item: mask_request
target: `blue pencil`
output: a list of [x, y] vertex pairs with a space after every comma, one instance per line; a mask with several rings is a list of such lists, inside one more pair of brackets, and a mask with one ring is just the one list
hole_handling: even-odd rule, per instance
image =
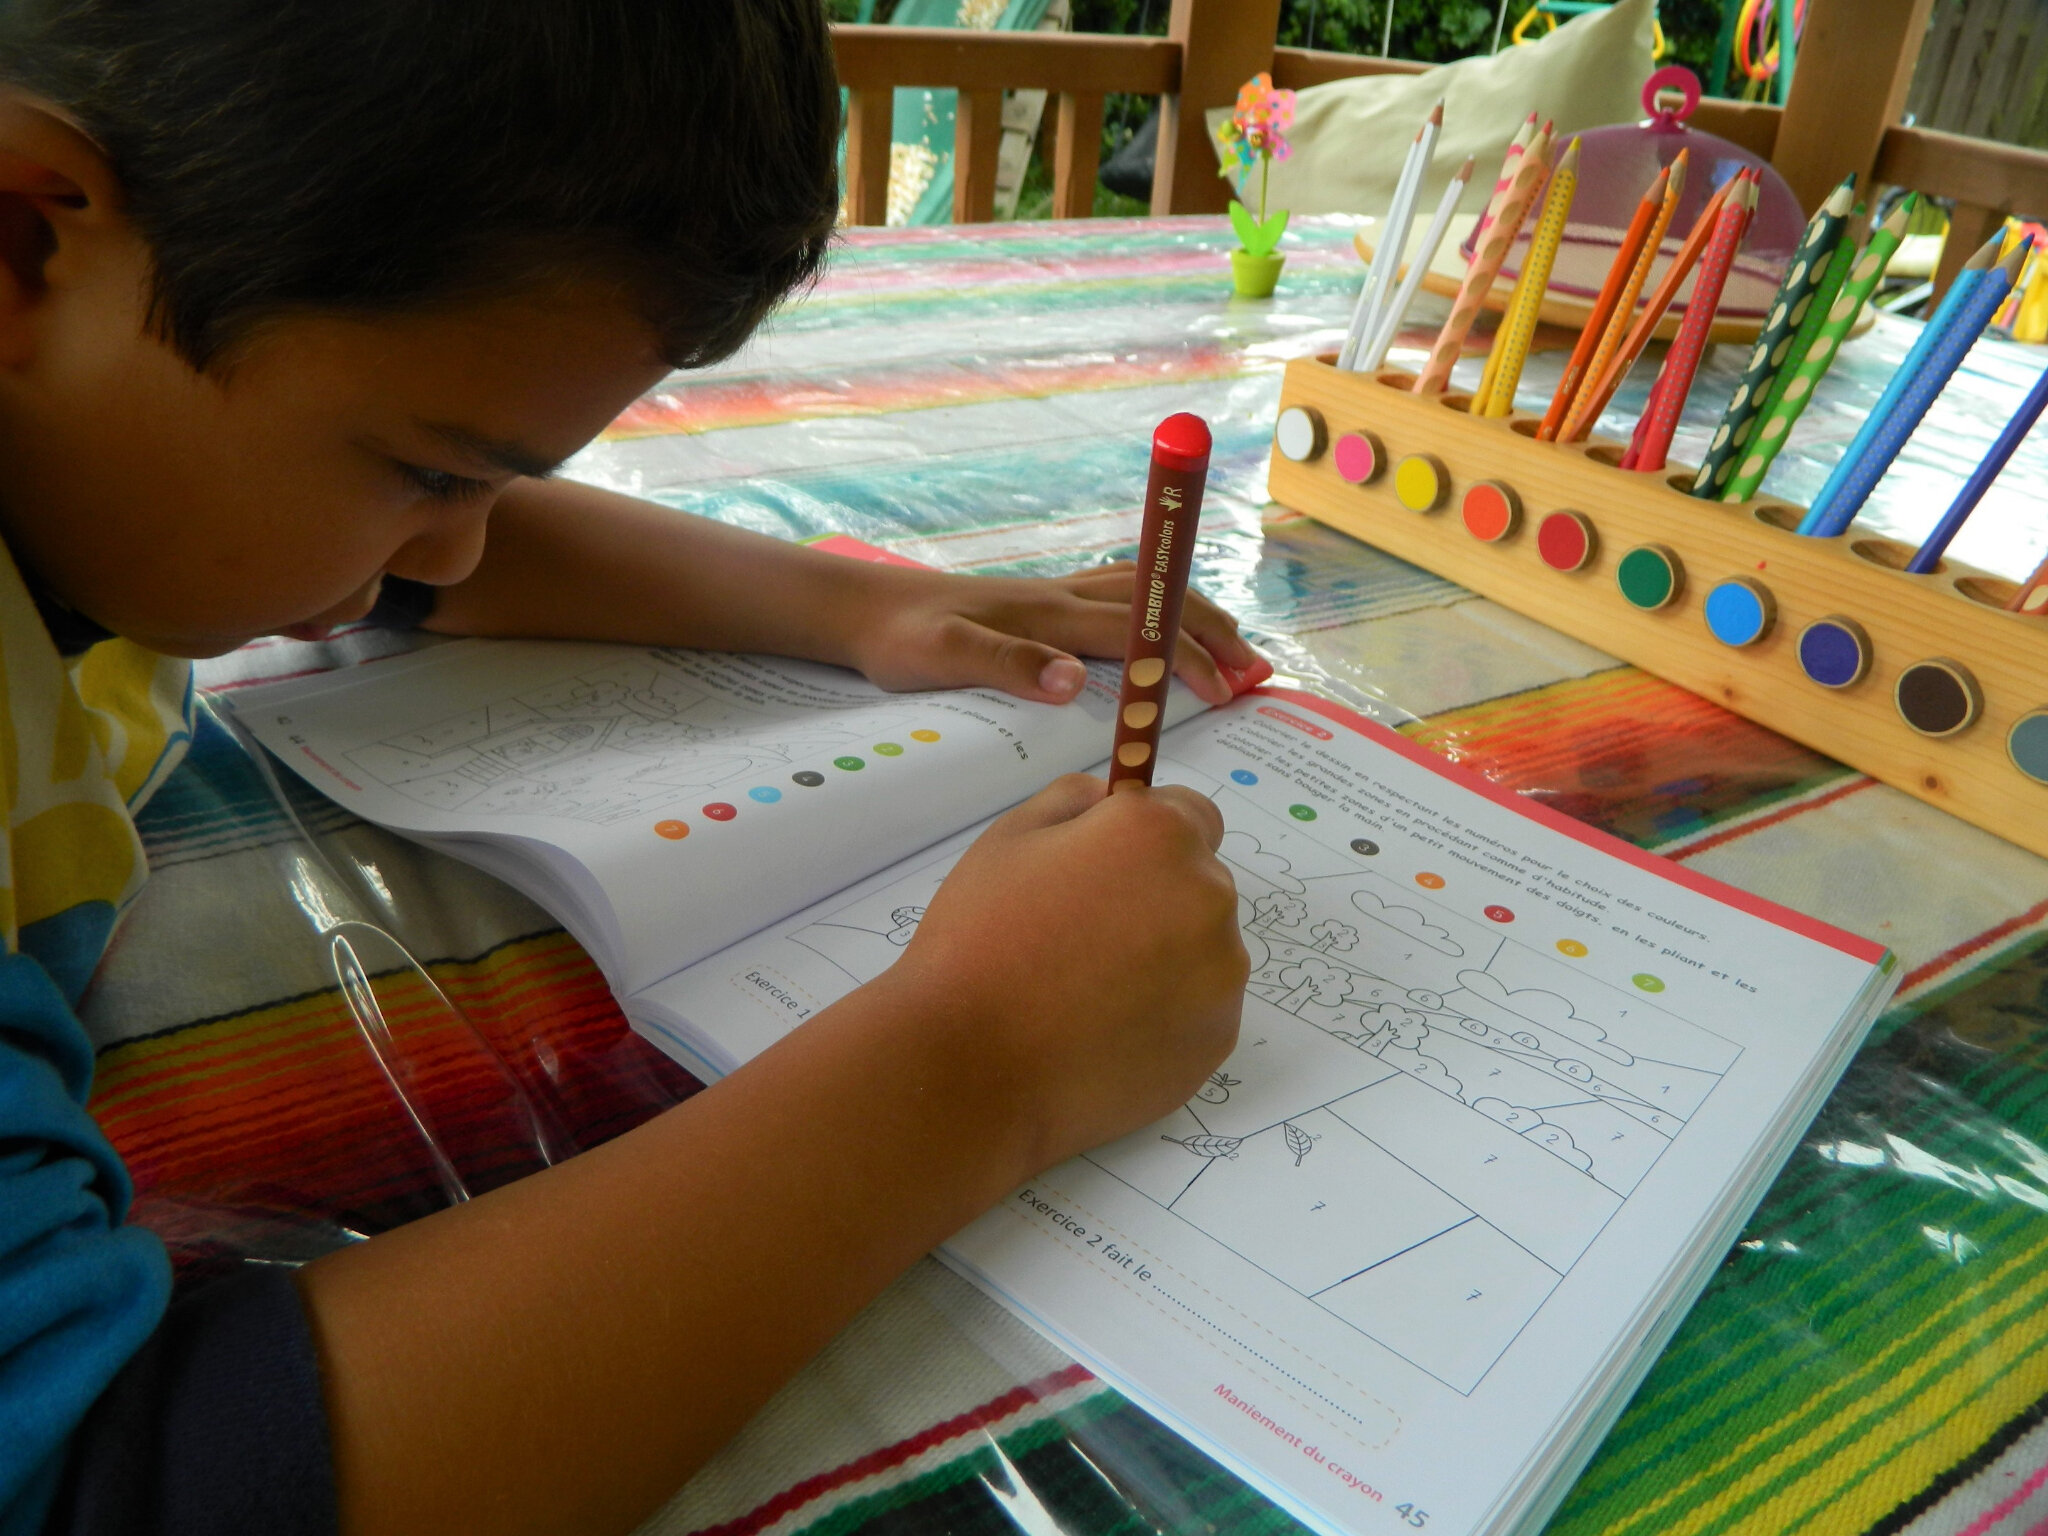
[[2043, 372], [1980, 463], [1975, 468], [1949, 508], [1905, 568], [1909, 572], [1926, 574], [1937, 568], [1940, 557], [2048, 405], [2048, 369]]
[[1801, 535], [1834, 536], [1844, 532], [2008, 293], [2017, 267], [1995, 262], [2002, 235], [1994, 237], [1973, 256], [1895, 374], [1799, 526]]

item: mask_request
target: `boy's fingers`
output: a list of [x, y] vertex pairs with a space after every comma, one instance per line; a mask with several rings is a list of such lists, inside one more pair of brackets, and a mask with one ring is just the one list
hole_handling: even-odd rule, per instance
[[989, 686], [1037, 702], [1066, 703], [1078, 696], [1087, 681], [1086, 667], [1070, 652], [1034, 639], [1005, 633], [962, 618], [949, 625], [938, 649], [942, 671], [949, 680], [940, 686]]
[[1182, 631], [1197, 638], [1227, 671], [1240, 672], [1254, 668], [1260, 659], [1249, 643], [1242, 638], [1235, 618], [1198, 592], [1189, 590], [1182, 617]]
[[1221, 812], [1211, 799], [1181, 784], [1154, 787], [1149, 793], [1155, 800], [1188, 821], [1212, 854], [1219, 848], [1225, 829]]
[[989, 834], [1009, 836], [1039, 830], [1073, 820], [1101, 801], [1108, 791], [1105, 782], [1086, 774], [1075, 773], [1062, 776], [997, 820], [989, 829]]

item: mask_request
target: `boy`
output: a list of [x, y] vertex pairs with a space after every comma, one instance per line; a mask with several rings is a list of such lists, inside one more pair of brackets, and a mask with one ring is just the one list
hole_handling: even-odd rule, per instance
[[[1116, 654], [1127, 617], [1127, 570], [1045, 582], [971, 580], [841, 561], [545, 477], [669, 369], [724, 358], [821, 259], [834, 215], [838, 97], [816, 0], [7, 0], [0, 19], [0, 768], [8, 800], [0, 965], [0, 1531], [629, 1530], [895, 1273], [1035, 1170], [1157, 1117], [1192, 1091], [1232, 1045], [1246, 965], [1212, 806], [1175, 789], [1106, 799], [1094, 780], [1065, 779], [1007, 817], [962, 862], [896, 967], [727, 1080], [628, 1135], [544, 1174], [284, 1275], [247, 1275], [167, 1307], [168, 1269], [156, 1239], [122, 1224], [127, 1175], [85, 1112], [92, 1052], [71, 1010], [143, 868], [130, 814], [175, 761], [193, 657], [400, 608], [436, 629], [782, 651], [856, 667], [889, 688], [987, 684], [1056, 703], [1079, 692], [1079, 654]], [[1191, 601], [1183, 673], [1216, 701], [1257, 661], [1213, 606]]]

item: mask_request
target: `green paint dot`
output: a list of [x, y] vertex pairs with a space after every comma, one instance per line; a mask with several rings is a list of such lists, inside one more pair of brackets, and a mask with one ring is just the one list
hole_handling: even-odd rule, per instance
[[879, 756], [892, 757], [901, 755], [905, 749], [899, 744], [892, 742], [876, 743], [873, 749]]
[[1665, 990], [1665, 985], [1661, 979], [1648, 973], [1638, 973], [1632, 979], [1633, 983], [1640, 989], [1646, 992], [1657, 993]]
[[1305, 822], [1316, 820], [1317, 813], [1313, 808], [1302, 804], [1296, 804], [1289, 807], [1289, 814], [1298, 820]]
[[1618, 564], [1616, 575], [1619, 589], [1626, 600], [1640, 609], [1653, 610], [1666, 606], [1675, 594], [1677, 575], [1676, 557], [1666, 550], [1646, 545], [1629, 550]]
[[865, 765], [861, 758], [853, 756], [842, 756], [834, 760], [834, 766], [845, 771], [860, 771]]

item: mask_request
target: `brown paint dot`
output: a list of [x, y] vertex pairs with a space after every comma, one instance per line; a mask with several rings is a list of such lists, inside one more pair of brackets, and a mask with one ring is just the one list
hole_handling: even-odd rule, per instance
[[1982, 696], [1973, 676], [1961, 664], [1945, 658], [1935, 658], [1914, 663], [1901, 672], [1894, 689], [1895, 705], [1902, 719], [1914, 729], [1929, 736], [1944, 737], [1959, 733], [1975, 721], [1982, 709]]

